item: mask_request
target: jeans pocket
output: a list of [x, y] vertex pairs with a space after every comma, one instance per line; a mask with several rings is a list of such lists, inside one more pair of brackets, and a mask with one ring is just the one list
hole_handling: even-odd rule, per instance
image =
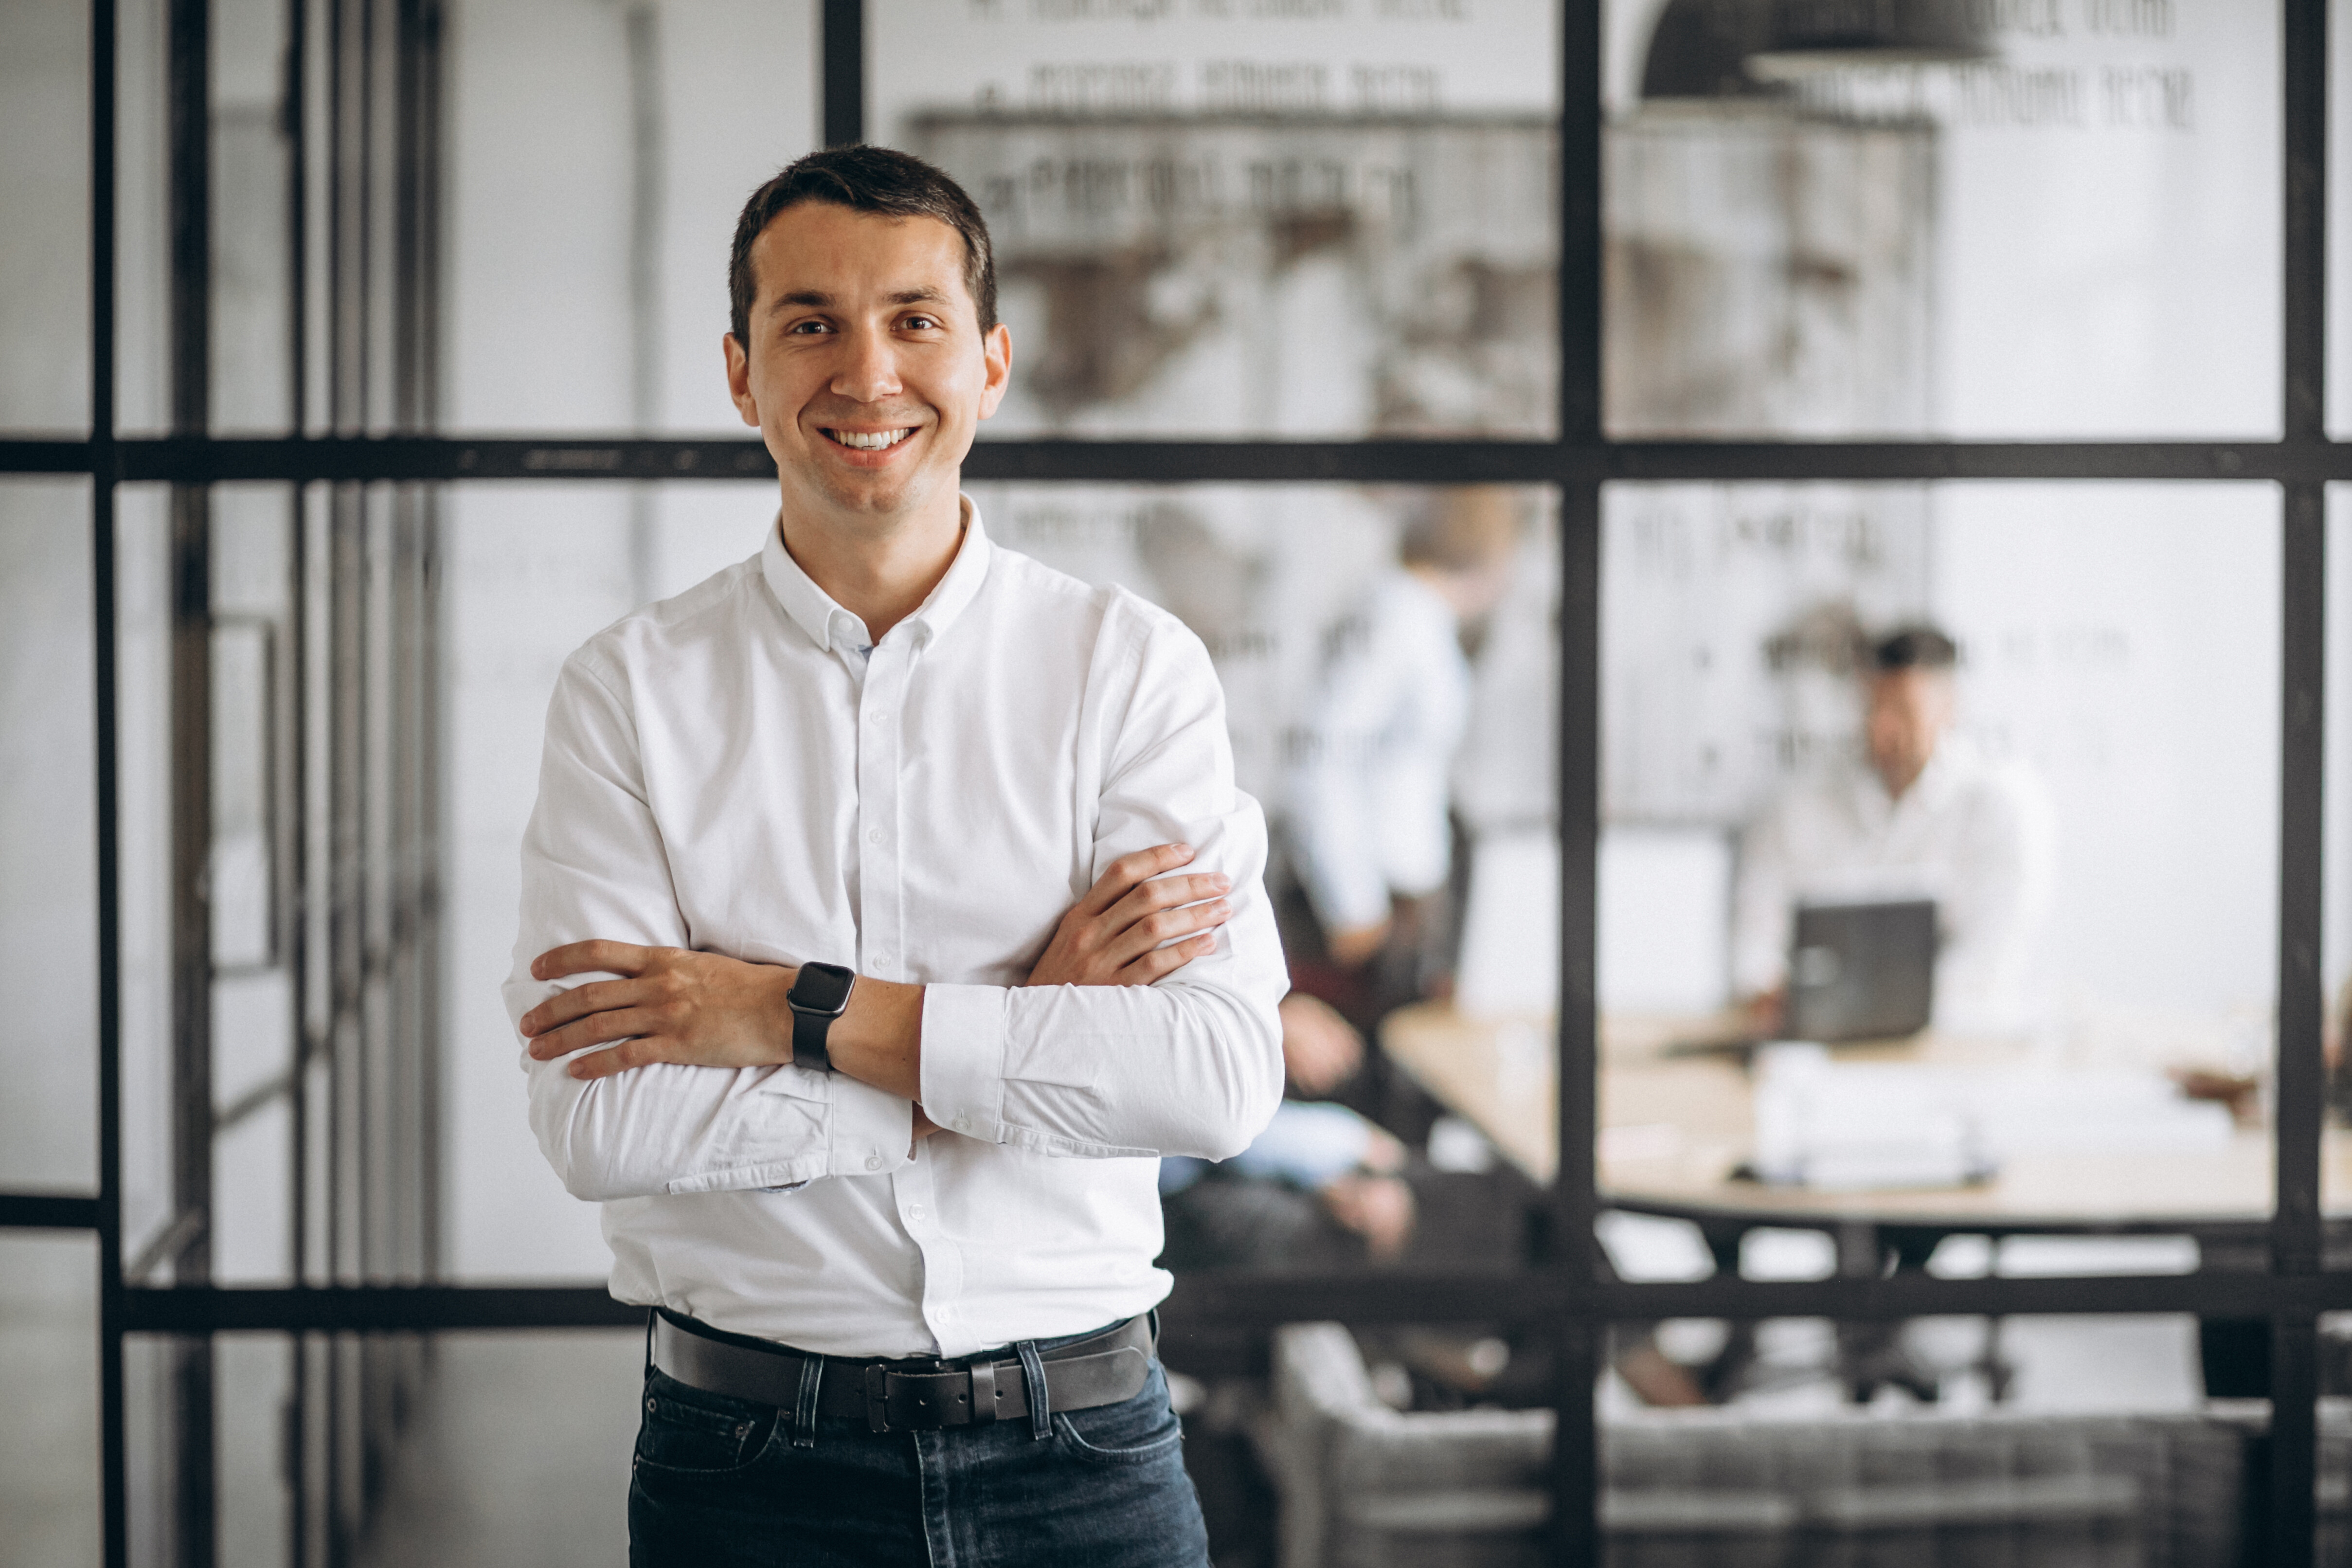
[[1164, 1377], [1156, 1362], [1143, 1389], [1129, 1400], [1089, 1409], [1056, 1414], [1054, 1418], [1058, 1443], [1073, 1458], [1095, 1463], [1124, 1465], [1147, 1463], [1178, 1451], [1181, 1441], [1181, 1426], [1171, 1405]]
[[778, 1415], [775, 1410], [703, 1393], [655, 1372], [647, 1378], [635, 1458], [639, 1466], [680, 1474], [719, 1475], [745, 1468], [760, 1458], [773, 1433]]

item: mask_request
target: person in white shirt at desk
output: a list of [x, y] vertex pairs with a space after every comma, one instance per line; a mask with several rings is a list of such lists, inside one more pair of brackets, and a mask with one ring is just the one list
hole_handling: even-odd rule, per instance
[[1492, 611], [1507, 586], [1519, 531], [1517, 502], [1507, 489], [1474, 488], [1451, 492], [1406, 528], [1395, 568], [1383, 574], [1336, 635], [1307, 726], [1308, 739], [1290, 785], [1288, 826], [1293, 863], [1330, 962], [1342, 971], [1360, 971], [1385, 949], [1413, 950], [1425, 938], [1426, 900], [1444, 887], [1451, 864], [1449, 773], [1469, 721], [1473, 672], [1461, 645], [1463, 626]]
[[1955, 643], [1938, 629], [1915, 625], [1883, 637], [1869, 651], [1862, 757], [1831, 767], [1784, 790], [1750, 825], [1742, 840], [1733, 907], [1732, 961], [1736, 990], [1763, 1030], [1778, 1027], [1794, 910], [1805, 902], [1927, 897], [1937, 903], [1941, 943], [1936, 975], [1934, 1025], [1942, 1029], [1987, 1034], [2016, 1033], [2032, 1024], [2032, 957], [2052, 900], [2055, 835], [2046, 797], [2022, 767], [1994, 765], [1964, 737], [1953, 734]]

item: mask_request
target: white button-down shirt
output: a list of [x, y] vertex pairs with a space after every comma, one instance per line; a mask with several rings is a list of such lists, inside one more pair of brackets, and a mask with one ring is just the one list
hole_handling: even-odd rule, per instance
[[1935, 1022], [1941, 1028], [2005, 1032], [2030, 1026], [2034, 1010], [2032, 961], [2054, 891], [2055, 828], [2046, 795], [2021, 768], [1993, 766], [1962, 736], [1946, 736], [1920, 776], [1895, 800], [1868, 766], [1848, 763], [1791, 786], [1750, 825], [1742, 841], [1734, 906], [1732, 956], [1735, 984], [1744, 994], [1769, 990], [1784, 981], [1794, 908], [1802, 902], [1926, 897], [1937, 901], [1941, 944], [1936, 973]]
[[[574, 1195], [603, 1203], [615, 1296], [832, 1355], [947, 1355], [1090, 1328], [1146, 1310], [1167, 1294], [1155, 1179], [1160, 1153], [1224, 1158], [1244, 1148], [1279, 1102], [1283, 1072], [1276, 1009], [1287, 980], [1262, 883], [1265, 833], [1258, 805], [1234, 787], [1221, 692], [1204, 647], [1178, 620], [1122, 589], [1090, 587], [990, 543], [970, 502], [959, 555], [925, 604], [878, 642], [798, 568], [772, 527], [761, 554], [602, 631], [566, 662], [551, 705], [539, 797], [524, 842], [520, 931], [505, 999], [515, 1018], [558, 988], [528, 976], [538, 952], [587, 937], [691, 948], [764, 963], [837, 962], [878, 978], [923, 984], [921, 1104], [946, 1131], [912, 1146], [910, 1102], [835, 1073], [654, 1064], [585, 1083], [526, 1056], [531, 1122], [545, 1153]], [[1065, 912], [1119, 855], [1172, 840], [1195, 847], [1189, 871], [1225, 871], [1234, 913], [1207, 954], [1152, 987], [1020, 987]]]

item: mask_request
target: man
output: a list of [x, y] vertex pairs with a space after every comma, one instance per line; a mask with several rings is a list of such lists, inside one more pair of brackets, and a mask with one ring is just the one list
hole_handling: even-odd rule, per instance
[[1783, 792], [1749, 827], [1742, 842], [1733, 914], [1733, 979], [1764, 1029], [1778, 1027], [1793, 910], [1802, 901], [1927, 896], [1937, 903], [1940, 938], [1934, 1019], [1940, 1028], [2011, 1032], [2031, 1024], [2031, 960], [2049, 904], [2053, 882], [2054, 831], [2043, 795], [2020, 769], [1996, 767], [1951, 730], [1956, 644], [1933, 626], [1916, 626], [1885, 636], [1868, 650], [1862, 758], [1802, 781]]
[[1507, 589], [1518, 534], [1517, 505], [1507, 489], [1476, 487], [1446, 493], [1404, 530], [1396, 567], [1383, 574], [1336, 639], [1308, 725], [1311, 738], [1291, 784], [1288, 820], [1293, 859], [1329, 958], [1343, 970], [1360, 969], [1391, 944], [1414, 945], [1427, 899], [1444, 888], [1451, 862], [1448, 777], [1470, 716], [1472, 672], [1460, 643], [1463, 626], [1490, 612]]
[[1154, 1176], [1160, 1153], [1221, 1158], [1244, 1149], [1278, 1102], [1283, 962], [1260, 884], [1265, 836], [1257, 805], [1234, 788], [1220, 692], [1199, 639], [1129, 593], [1092, 589], [992, 545], [959, 484], [961, 460], [1011, 374], [983, 224], [966, 195], [929, 164], [887, 150], [850, 147], [806, 157], [752, 195], [735, 236], [725, 356], [734, 402], [777, 460], [782, 505], [760, 555], [599, 634], [568, 661], [551, 703], [540, 797], [525, 842], [522, 924], [507, 1000], [529, 1045], [532, 1126], [572, 1193], [604, 1204], [616, 1297], [656, 1308], [630, 1507], [633, 1563], [1205, 1563], [1205, 1539], [1147, 1317], [1167, 1290]]

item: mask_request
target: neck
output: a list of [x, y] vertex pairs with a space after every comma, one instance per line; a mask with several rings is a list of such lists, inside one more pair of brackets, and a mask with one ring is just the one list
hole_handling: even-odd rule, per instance
[[1924, 764], [1919, 766], [1878, 767], [1876, 771], [1885, 792], [1891, 801], [1899, 801], [1925, 771]]
[[1424, 585], [1451, 609], [1458, 618], [1467, 618], [1468, 614], [1464, 580], [1461, 575], [1426, 563], [1415, 562], [1405, 564], [1405, 572]]
[[859, 519], [845, 523], [814, 509], [795, 513], [788, 500], [781, 515], [782, 541], [788, 554], [827, 595], [862, 621], [877, 643], [923, 604], [954, 562], [964, 533], [961, 497], [950, 489], [944, 506], [926, 508], [920, 514], [888, 521]]

